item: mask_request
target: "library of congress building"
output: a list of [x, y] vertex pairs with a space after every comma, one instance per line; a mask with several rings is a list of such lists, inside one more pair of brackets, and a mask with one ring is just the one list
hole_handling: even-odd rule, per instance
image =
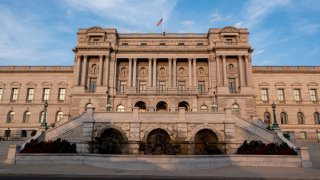
[[[111, 136], [129, 144], [125, 150], [129, 153], [136, 153], [140, 142], [147, 142], [160, 137], [181, 144], [181, 153], [197, 153], [193, 143], [202, 142], [215, 142], [226, 152], [231, 152], [246, 139], [259, 139], [265, 141], [273, 141], [274, 136], [270, 136], [275, 118], [282, 132], [293, 142], [306, 141], [320, 141], [320, 108], [319, 104], [320, 66], [253, 66], [252, 54], [254, 50], [249, 43], [249, 31], [245, 28], [228, 27], [221, 28], [210, 28], [207, 33], [200, 34], [192, 33], [145, 34], [137, 33], [118, 33], [116, 29], [95, 27], [79, 30], [77, 34], [77, 43], [73, 50], [74, 54], [74, 62], [72, 66], [0, 66], [0, 139], [27, 139], [40, 130], [44, 120], [47, 124], [46, 139], [65, 138], [78, 143], [80, 151], [86, 151], [86, 143], [96, 137], [105, 138]], [[272, 108], [273, 102], [277, 107]], [[44, 107], [45, 102], [48, 106]]]

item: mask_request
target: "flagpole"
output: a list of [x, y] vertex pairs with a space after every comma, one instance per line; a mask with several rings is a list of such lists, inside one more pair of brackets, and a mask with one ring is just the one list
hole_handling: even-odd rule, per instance
[[164, 12], [164, 2], [163, 4], [163, 15], [162, 13], [163, 17], [162, 15], [163, 21], [162, 25], [163, 24], [162, 28], [163, 26], [163, 34], [165, 34], [165, 25]]

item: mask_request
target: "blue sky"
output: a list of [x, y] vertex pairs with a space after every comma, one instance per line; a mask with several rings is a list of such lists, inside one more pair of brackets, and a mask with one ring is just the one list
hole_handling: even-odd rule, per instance
[[72, 65], [74, 57], [72, 50], [76, 43], [76, 33], [79, 28], [87, 28], [92, 26], [111, 27], [116, 28], [121, 33], [141, 32], [146, 33], [161, 33], [162, 28], [154, 26], [162, 16], [162, 4], [165, 4], [166, 32], [180, 33], [184, 32], [207, 33], [209, 27], [220, 28], [226, 26], [244, 27], [249, 29], [250, 35], [250, 44], [255, 50], [252, 55], [254, 65], [289, 65], [293, 66], [302, 65], [309, 66], [320, 65], [320, 0], [314, 0], [197, 0], [74, 0], [0, 0], [0, 65]]

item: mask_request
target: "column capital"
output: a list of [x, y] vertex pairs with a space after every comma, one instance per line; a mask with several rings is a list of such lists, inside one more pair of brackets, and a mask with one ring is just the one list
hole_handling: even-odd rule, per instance
[[132, 57], [133, 61], [137, 61], [137, 58], [133, 58]]
[[194, 59], [192, 58], [188, 58], [188, 61], [192, 61]]

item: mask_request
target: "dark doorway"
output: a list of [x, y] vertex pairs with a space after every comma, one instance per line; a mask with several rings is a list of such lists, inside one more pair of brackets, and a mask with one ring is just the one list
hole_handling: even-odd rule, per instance
[[100, 153], [105, 154], [122, 154], [122, 152], [124, 141], [122, 134], [117, 130], [112, 128], [105, 130], [101, 135], [99, 140], [100, 146]]
[[195, 137], [195, 154], [198, 155], [217, 154], [222, 154], [222, 152], [219, 147], [218, 140], [218, 139], [215, 133], [212, 131], [208, 129], [203, 129], [198, 132]]

